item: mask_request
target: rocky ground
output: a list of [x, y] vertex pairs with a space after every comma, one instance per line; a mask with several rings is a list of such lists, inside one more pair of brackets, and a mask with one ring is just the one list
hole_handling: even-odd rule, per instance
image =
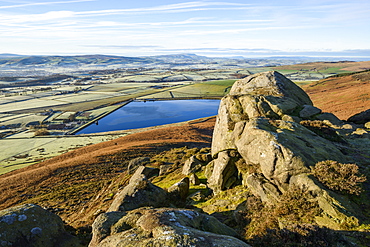
[[[315, 106], [305, 92], [278, 72], [265, 72], [242, 79], [235, 83], [227, 96], [222, 99], [217, 119], [211, 118], [178, 126], [138, 133], [107, 142], [72, 151], [45, 162], [0, 176], [0, 185], [3, 191], [0, 201], [2, 208], [8, 208], [0, 212], [1, 245], [20, 244], [24, 246], [41, 246], [44, 238], [51, 239], [51, 246], [60, 238], [68, 240], [68, 244], [60, 242], [60, 246], [88, 245], [93, 246], [264, 246], [268, 244], [272, 246], [369, 246], [370, 183], [366, 179], [369, 175], [370, 154], [369, 121], [368, 111], [345, 122]], [[58, 219], [50, 227], [27, 214], [40, 208], [32, 204], [42, 205], [41, 219], [54, 212], [64, 220], [68, 232], [63, 230]], [[9, 207], [26, 203], [33, 203], [13, 208]], [[19, 228], [18, 234], [11, 234], [14, 230]]]

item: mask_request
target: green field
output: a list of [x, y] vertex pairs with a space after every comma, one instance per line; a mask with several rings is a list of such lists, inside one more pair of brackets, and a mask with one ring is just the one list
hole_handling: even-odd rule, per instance
[[224, 96], [228, 91], [228, 90], [233, 84], [237, 80], [218, 80], [216, 81], [208, 81], [179, 86], [170, 88], [159, 93], [148, 95], [140, 98], [140, 99], [167, 98], [171, 99], [175, 98], [199, 98], [216, 97], [220, 98]]

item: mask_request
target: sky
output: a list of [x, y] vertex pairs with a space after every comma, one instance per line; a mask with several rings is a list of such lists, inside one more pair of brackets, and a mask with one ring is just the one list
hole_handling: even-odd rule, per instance
[[172, 1], [164, 0], [155, 1], [147, 0], [64, 0], [47, 1], [43, 0], [0, 0], [0, 53], [10, 53], [26, 55], [72, 55], [99, 54], [129, 56], [147, 56], [168, 54], [189, 53], [208, 56], [242, 56], [247, 57], [304, 55], [309, 56], [370, 56], [370, 0], [271, 0], [234, 0], [216, 1], [208, 0], [192, 1], [176, 0]]

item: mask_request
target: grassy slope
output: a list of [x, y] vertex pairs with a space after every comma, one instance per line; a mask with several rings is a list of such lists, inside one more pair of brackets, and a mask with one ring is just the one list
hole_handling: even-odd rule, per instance
[[369, 108], [370, 104], [370, 72], [368, 71], [344, 76], [327, 78], [311, 84], [303, 86], [303, 89], [308, 93], [314, 104], [325, 112], [329, 112], [333, 113], [341, 119], [345, 120], [353, 115]]
[[[0, 187], [2, 191], [0, 195], [0, 209], [23, 203], [35, 203], [48, 208], [52, 208], [66, 221], [74, 226], [79, 226], [92, 223], [93, 215], [97, 209], [105, 209], [110, 203], [104, 203], [105, 198], [118, 190], [120, 185], [125, 185], [125, 173], [128, 161], [133, 158], [143, 156], [150, 157], [160, 152], [177, 146], [202, 147], [210, 146], [215, 118], [211, 118], [202, 122], [186, 123], [182, 126], [160, 128], [119, 138], [111, 141], [101, 143], [78, 149], [56, 157], [44, 162], [11, 172], [0, 176]], [[116, 182], [111, 183], [117, 187], [108, 189], [106, 195], [104, 191], [111, 180], [120, 175]], [[96, 199], [97, 195], [101, 196]]]

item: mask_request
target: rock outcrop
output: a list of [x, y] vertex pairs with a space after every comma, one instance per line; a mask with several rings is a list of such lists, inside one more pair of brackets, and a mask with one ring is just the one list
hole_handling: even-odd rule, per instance
[[168, 193], [160, 187], [156, 186], [149, 181], [145, 175], [147, 173], [151, 174], [153, 170], [149, 168], [145, 170], [145, 167], [139, 167], [133, 175], [130, 180], [129, 184], [121, 191], [116, 195], [113, 202], [107, 212], [116, 211], [127, 211], [146, 206], [161, 207], [169, 205], [168, 198]]
[[59, 247], [76, 247], [81, 246], [78, 239], [67, 232], [64, 228], [64, 224], [60, 217], [36, 205], [30, 204], [25, 204], [0, 211], [0, 246], [21, 246], [25, 247], [29, 246], [36, 247], [54, 246]]
[[[217, 193], [240, 182], [249, 188], [265, 202], [272, 203], [283, 193], [293, 186], [298, 186], [309, 190], [315, 196], [324, 212], [332, 219], [341, 221], [353, 215], [361, 216], [354, 210], [350, 204], [331, 191], [325, 190], [322, 185], [310, 176], [310, 167], [319, 161], [328, 160], [335, 160], [339, 162], [353, 162], [355, 157], [347, 154], [345, 142], [334, 130], [329, 133], [320, 124], [325, 121], [333, 126], [342, 122], [330, 114], [322, 113], [320, 109], [313, 106], [307, 94], [299, 87], [279, 73], [271, 71], [253, 75], [234, 83], [230, 91], [221, 101], [214, 131], [212, 146], [212, 156], [214, 157], [212, 173], [208, 177], [208, 186]], [[238, 156], [242, 157], [242, 161], [236, 162]]]
[[364, 111], [354, 115], [349, 118], [348, 121], [353, 122], [359, 124], [364, 124], [368, 122], [370, 122], [370, 109]]
[[221, 223], [214, 217], [191, 210], [167, 208], [141, 208], [128, 212], [126, 215], [121, 212], [113, 212], [99, 215], [93, 225], [93, 239], [88, 247], [104, 247], [108, 246], [123, 247], [166, 246], [170, 246], [220, 247], [247, 247], [249, 245], [236, 238], [237, 234], [233, 229]]

